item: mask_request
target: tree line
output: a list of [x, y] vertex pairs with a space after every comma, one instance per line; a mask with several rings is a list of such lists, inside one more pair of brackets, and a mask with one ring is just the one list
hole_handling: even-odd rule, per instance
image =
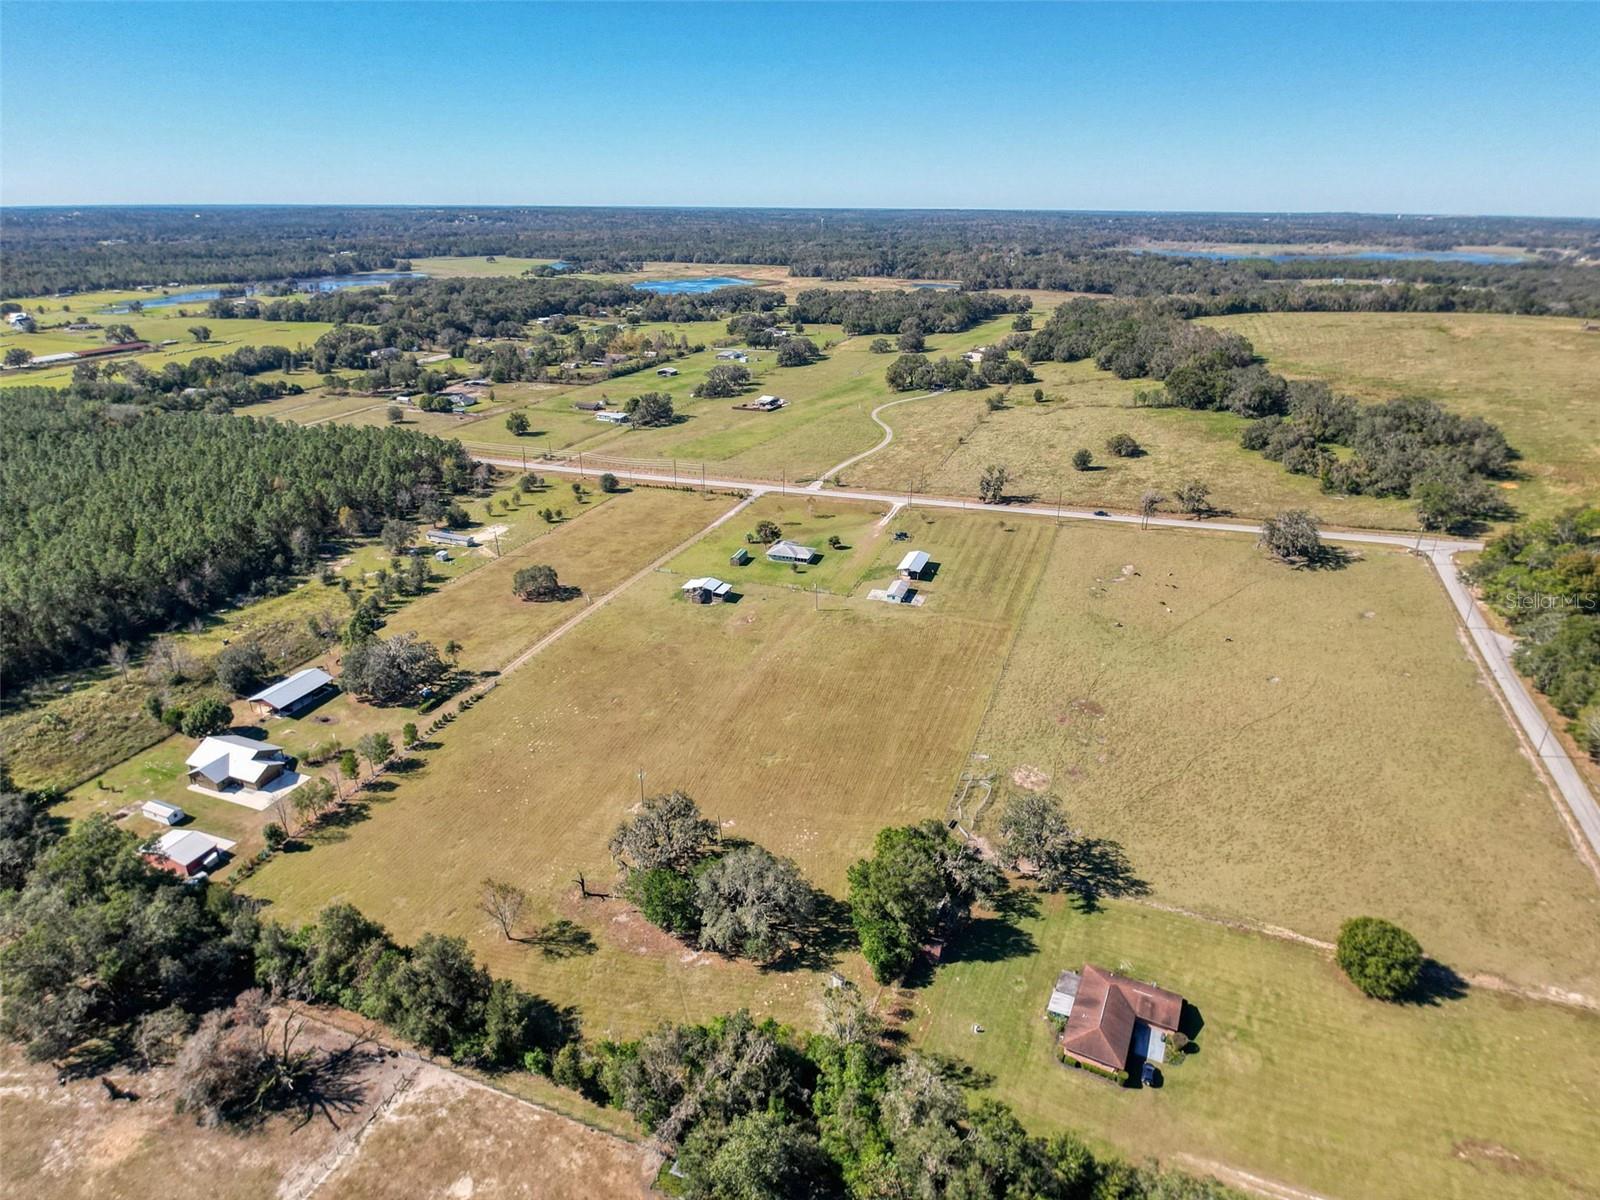
[[337, 1005], [366, 1016], [421, 1047], [488, 1070], [527, 1069], [632, 1115], [676, 1155], [687, 1194], [694, 1197], [1044, 1197], [1068, 1200], [1222, 1200], [1233, 1193], [1208, 1180], [1133, 1165], [1096, 1152], [1073, 1133], [1037, 1138], [999, 1100], [969, 1096], [972, 1074], [960, 1064], [897, 1049], [874, 1010], [853, 986], [838, 980], [817, 998], [817, 1032], [803, 1032], [738, 1011], [703, 1023], [663, 1024], [635, 1041], [584, 1040], [574, 1014], [489, 974], [460, 938], [426, 934], [407, 946], [349, 904], [334, 904], [297, 930], [265, 919], [255, 903], [222, 886], [194, 888], [142, 861], [134, 836], [98, 814], [63, 832], [47, 813], [53, 797], [18, 792], [0, 785], [0, 983], [7, 997], [0, 1033], [70, 1072], [177, 1063], [176, 1105], [201, 1123], [244, 1129], [306, 1099], [327, 1052], [300, 1049], [297, 1002]]
[[1002, 314], [1028, 312], [1033, 304], [1028, 297], [985, 292], [939, 289], [897, 289], [855, 290], [812, 289], [799, 292], [788, 310], [791, 318], [800, 322], [842, 325], [845, 335], [916, 332], [924, 335], [961, 332]]
[[433, 510], [472, 481], [472, 465], [458, 444], [404, 430], [331, 426], [303, 427], [245, 417], [225, 418], [201, 413], [145, 411], [86, 403], [43, 389], [20, 389], [7, 393], [7, 418], [0, 430], [0, 504], [7, 515], [7, 535], [0, 543], [0, 652], [12, 672], [27, 674], [82, 663], [117, 643], [194, 618], [273, 577], [310, 570], [322, 540], [340, 533], [374, 529], [383, 518]]
[[1482, 555], [1464, 573], [1481, 591], [1485, 600], [1506, 619], [1519, 639], [1513, 662], [1569, 721], [1569, 731], [1592, 757], [1600, 761], [1600, 506], [1569, 509], [1557, 517], [1516, 525], [1488, 543]]

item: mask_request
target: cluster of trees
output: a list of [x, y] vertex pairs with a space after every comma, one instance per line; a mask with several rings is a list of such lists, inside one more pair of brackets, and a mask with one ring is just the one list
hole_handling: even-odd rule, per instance
[[21, 389], [7, 393], [7, 416], [0, 431], [0, 503], [8, 517], [7, 535], [0, 544], [0, 657], [19, 675], [83, 662], [107, 647], [205, 613], [234, 595], [260, 589], [268, 579], [311, 569], [323, 538], [375, 527], [383, 517], [433, 511], [472, 481], [472, 466], [459, 445], [397, 429], [287, 425], [276, 422], [84, 404], [45, 390]]
[[[1423, 527], [1457, 531], [1503, 515], [1506, 506], [1492, 480], [1505, 476], [1516, 456], [1499, 428], [1481, 418], [1452, 414], [1426, 398], [1404, 398], [1365, 406], [1317, 381], [1290, 381], [1260, 365], [1247, 339], [1182, 320], [1154, 305], [1107, 303], [1078, 299], [1063, 306], [1029, 339], [1025, 353], [1031, 361], [1091, 359], [1123, 378], [1156, 378], [1164, 387], [1137, 394], [1136, 403], [1230, 412], [1252, 419], [1240, 442], [1296, 473], [1317, 476], [1326, 492], [1412, 498]], [[1335, 445], [1354, 453], [1336, 454]]]
[[622, 821], [610, 841], [610, 851], [622, 874], [621, 891], [653, 924], [708, 951], [770, 963], [792, 950], [809, 929], [816, 910], [816, 894], [791, 860], [779, 858], [753, 843], [724, 847], [716, 823], [703, 817], [692, 797], [677, 791], [645, 799], [636, 815]]
[[1465, 572], [1489, 604], [1505, 617], [1520, 640], [1513, 661], [1571, 722], [1569, 729], [1591, 756], [1600, 761], [1600, 506], [1569, 509], [1557, 517], [1516, 525], [1488, 543], [1480, 558]]
[[382, 1022], [403, 1037], [453, 1059], [491, 1067], [519, 1065], [529, 1050], [553, 1051], [573, 1035], [571, 1017], [505, 980], [493, 980], [460, 938], [424, 933], [412, 947], [397, 943], [384, 928], [346, 903], [325, 908], [314, 924], [291, 930], [275, 923], [262, 922], [254, 949], [254, 980], [278, 997], [337, 1005]]
[[991, 385], [1033, 382], [1035, 377], [1027, 364], [1011, 357], [997, 346], [984, 350], [982, 362], [975, 366], [963, 358], [955, 359], [944, 357], [934, 360], [919, 352], [902, 354], [888, 367], [885, 378], [890, 388], [896, 391], [926, 391], [956, 389], [978, 390]]
[[56, 392], [82, 402], [219, 412], [303, 391], [300, 384], [286, 380], [263, 381], [252, 377], [263, 373], [282, 370], [290, 365], [293, 353], [281, 346], [245, 347], [218, 358], [202, 355], [186, 362], [168, 361], [156, 372], [131, 357], [101, 362], [83, 361], [74, 365], [70, 383]]
[[790, 317], [798, 322], [842, 325], [845, 335], [918, 333], [927, 334], [960, 332], [1005, 313], [1025, 313], [1033, 306], [1030, 297], [940, 289], [889, 290], [847, 290], [813, 289], [799, 292], [789, 309]]
[[671, 425], [677, 420], [672, 399], [669, 394], [661, 392], [648, 392], [628, 398], [624, 410], [634, 428], [647, 428]]
[[750, 371], [744, 366], [730, 363], [713, 366], [694, 390], [693, 395], [698, 398], [727, 398], [737, 396], [750, 384], [752, 377]]
[[374, 637], [365, 627], [356, 627], [353, 641], [343, 656], [340, 683], [347, 692], [382, 706], [417, 702], [424, 690], [440, 681], [448, 673], [448, 667], [435, 646], [409, 631], [386, 639]]
[[847, 873], [851, 917], [865, 957], [880, 983], [901, 979], [911, 967], [921, 947], [950, 935], [966, 920], [977, 900], [999, 896], [1006, 888], [1003, 874], [970, 846], [954, 837], [941, 822], [929, 820], [916, 825], [881, 829], [874, 841], [873, 855], [852, 864]]

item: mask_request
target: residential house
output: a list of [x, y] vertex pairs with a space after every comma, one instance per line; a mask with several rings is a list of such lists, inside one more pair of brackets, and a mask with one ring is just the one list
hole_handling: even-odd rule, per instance
[[1159, 987], [1112, 973], [1088, 963], [1080, 974], [1062, 972], [1052, 992], [1047, 1011], [1067, 1019], [1059, 1043], [1062, 1053], [1075, 1061], [1109, 1072], [1127, 1071], [1131, 1060], [1165, 1061], [1165, 1038], [1179, 1030], [1184, 1006], [1183, 997]]
[[816, 561], [819, 556], [817, 551], [788, 539], [782, 539], [769, 546], [766, 552], [767, 559], [774, 562], [809, 563]]
[[186, 760], [190, 784], [221, 790], [236, 788], [259, 789], [275, 780], [288, 769], [289, 763], [279, 746], [234, 735], [216, 735], [204, 738]]
[[595, 419], [600, 422], [621, 425], [629, 422], [630, 418], [627, 413], [619, 411], [597, 411]]
[[457, 531], [437, 529], [428, 529], [424, 535], [426, 540], [438, 545], [469, 548], [477, 545], [476, 539], [469, 534]]
[[220, 866], [226, 855], [237, 843], [195, 830], [174, 830], [166, 833], [144, 848], [143, 857], [149, 864], [186, 878], [194, 878]]
[[334, 687], [331, 675], [320, 668], [312, 667], [296, 672], [285, 679], [247, 698], [258, 717], [291, 716], [329, 694]]
[[670, 367], [662, 367], [657, 369], [656, 374], [661, 377], [673, 377], [681, 374], [677, 368], [668, 366]]

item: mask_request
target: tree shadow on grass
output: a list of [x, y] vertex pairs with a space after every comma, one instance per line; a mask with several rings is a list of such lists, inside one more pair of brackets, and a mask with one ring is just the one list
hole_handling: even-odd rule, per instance
[[1037, 953], [1037, 943], [1031, 933], [1017, 926], [1010, 919], [998, 917], [975, 917], [959, 930], [945, 946], [941, 959], [942, 963], [973, 962], [997, 962]]
[[842, 953], [855, 943], [856, 936], [848, 904], [824, 892], [814, 890], [812, 915], [796, 931], [794, 942], [790, 949], [763, 967], [765, 971], [821, 970], [831, 967]]
[[1079, 845], [1079, 855], [1072, 889], [1075, 906], [1085, 914], [1100, 910], [1102, 899], [1147, 895], [1150, 891], [1149, 883], [1134, 872], [1122, 845], [1114, 840], [1102, 838], [1085, 838]]
[[565, 918], [559, 918], [537, 928], [529, 934], [518, 937], [513, 940], [537, 948], [546, 959], [565, 959], [594, 953], [598, 947], [589, 932], [577, 923]]
[[1431, 958], [1425, 958], [1416, 985], [1408, 992], [1396, 1000], [1398, 1004], [1418, 1006], [1438, 1006], [1447, 1001], [1461, 1000], [1466, 997], [1468, 990], [1467, 982], [1450, 967]]

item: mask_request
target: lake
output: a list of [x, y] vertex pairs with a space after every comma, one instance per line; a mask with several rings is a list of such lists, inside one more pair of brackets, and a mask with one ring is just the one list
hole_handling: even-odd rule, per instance
[[[328, 292], [352, 288], [385, 286], [398, 280], [426, 278], [421, 272], [372, 272], [360, 274], [303, 279], [288, 281], [296, 292]], [[188, 304], [199, 304], [222, 298], [225, 287], [220, 286], [163, 294], [154, 294], [140, 301], [144, 310]], [[127, 313], [131, 311], [126, 303], [106, 307], [100, 311], [110, 313]], [[255, 284], [243, 285], [245, 295], [254, 295], [266, 286], [279, 286], [275, 283], [271, 285]]]
[[744, 278], [718, 276], [714, 277], [683, 279], [642, 281], [632, 285], [636, 288], [660, 294], [695, 294], [708, 292], [727, 287], [752, 285], [753, 281]]
[[1368, 251], [1345, 254], [1319, 253], [1263, 253], [1243, 251], [1189, 250], [1162, 248], [1140, 248], [1133, 252], [1166, 257], [1185, 257], [1227, 261], [1236, 260], [1263, 259], [1282, 263], [1296, 260], [1415, 261], [1432, 261], [1487, 265], [1507, 265], [1527, 261], [1528, 256], [1464, 251]]

